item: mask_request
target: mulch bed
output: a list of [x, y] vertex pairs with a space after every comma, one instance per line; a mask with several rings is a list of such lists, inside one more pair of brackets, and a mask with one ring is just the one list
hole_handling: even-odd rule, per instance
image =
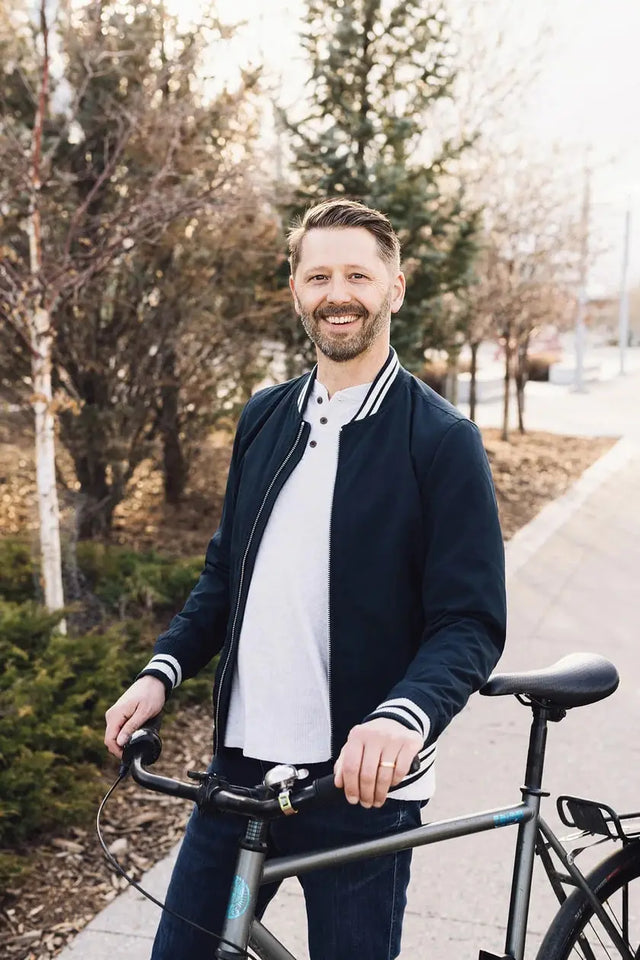
[[492, 468], [504, 537], [507, 541], [513, 534], [537, 515], [545, 504], [561, 496], [581, 475], [587, 468], [604, 454], [617, 441], [610, 437], [576, 437], [537, 432], [523, 434], [513, 433], [507, 442], [500, 440], [500, 431], [496, 429], [483, 429], [483, 438]]

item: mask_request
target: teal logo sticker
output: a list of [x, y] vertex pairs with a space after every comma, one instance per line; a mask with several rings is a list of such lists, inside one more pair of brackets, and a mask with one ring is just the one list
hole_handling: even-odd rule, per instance
[[236, 874], [233, 880], [227, 914], [227, 919], [236, 919], [242, 916], [246, 911], [249, 905], [250, 899], [250, 895], [248, 886], [245, 880]]
[[519, 822], [524, 818], [524, 811], [510, 811], [494, 815], [493, 820], [496, 827], [500, 827]]

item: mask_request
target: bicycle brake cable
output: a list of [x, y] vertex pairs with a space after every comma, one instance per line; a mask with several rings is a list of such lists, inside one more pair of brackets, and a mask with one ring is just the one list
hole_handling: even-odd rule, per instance
[[[239, 946], [173, 910], [146, 890], [132, 877], [128, 874], [109, 850], [102, 834], [101, 827], [101, 817], [104, 809], [113, 792], [126, 777], [126, 772], [119, 774], [100, 803], [96, 818], [96, 834], [106, 859], [116, 872], [147, 899], [175, 918], [187, 924], [197, 930], [213, 938], [222, 944], [232, 947], [236, 950], [240, 950]], [[260, 960], [257, 956], [247, 949], [241, 954], [249, 960]]]

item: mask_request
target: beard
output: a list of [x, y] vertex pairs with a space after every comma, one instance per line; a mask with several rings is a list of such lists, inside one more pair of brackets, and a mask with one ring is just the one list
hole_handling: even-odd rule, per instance
[[[356, 358], [366, 351], [389, 324], [391, 313], [391, 294], [389, 290], [377, 313], [372, 315], [359, 303], [331, 307], [327, 305], [319, 307], [311, 313], [301, 312], [300, 319], [307, 335], [321, 353], [329, 359], [338, 362], [345, 362]], [[351, 334], [333, 336], [322, 331], [321, 322], [326, 317], [352, 315], [362, 318], [358, 331]]]

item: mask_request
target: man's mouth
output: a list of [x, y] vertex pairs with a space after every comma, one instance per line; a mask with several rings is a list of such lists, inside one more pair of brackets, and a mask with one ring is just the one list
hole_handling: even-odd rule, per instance
[[327, 322], [333, 325], [341, 325], [348, 324], [360, 319], [360, 314], [346, 314], [344, 315], [336, 315], [323, 317]]

